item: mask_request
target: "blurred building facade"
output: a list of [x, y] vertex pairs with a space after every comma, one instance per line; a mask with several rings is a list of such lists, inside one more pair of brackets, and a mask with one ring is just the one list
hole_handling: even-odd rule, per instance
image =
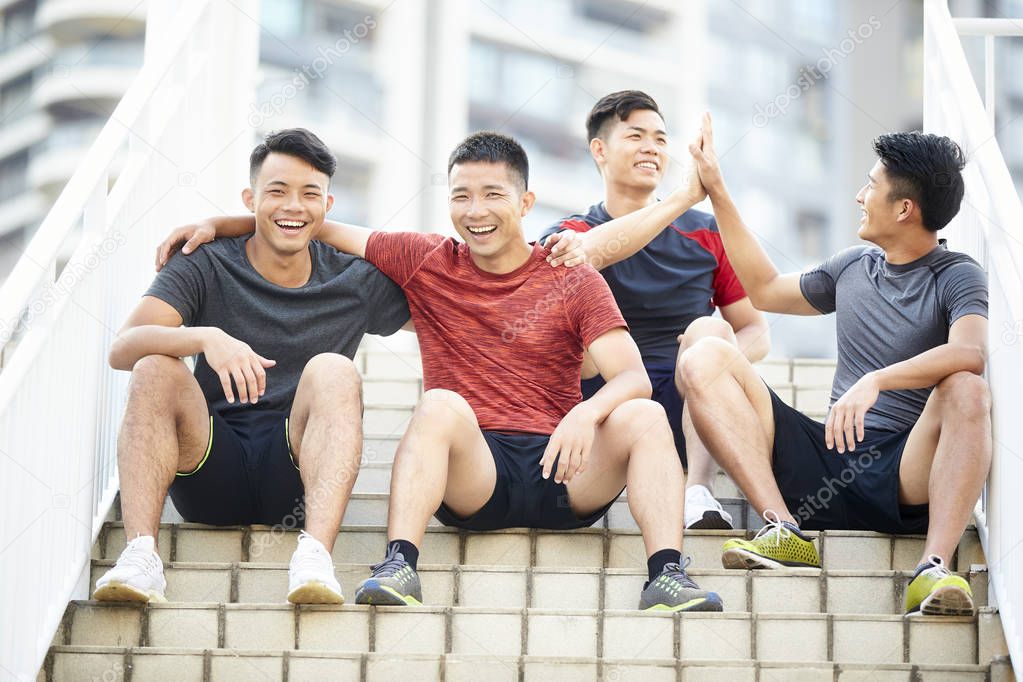
[[[739, 3], [651, 0], [261, 0], [261, 28], [261, 79], [246, 122], [253, 141], [270, 130], [301, 125], [316, 131], [339, 155], [332, 218], [388, 229], [452, 230], [447, 216], [446, 159], [453, 145], [472, 129], [496, 129], [520, 138], [531, 157], [531, 185], [539, 201], [525, 223], [530, 238], [556, 219], [584, 209], [602, 197], [602, 183], [589, 155], [584, 125], [587, 112], [600, 95], [631, 87], [648, 91], [661, 105], [671, 137], [672, 168], [662, 188], [667, 193], [679, 180], [688, 156], [685, 146], [705, 108], [714, 112], [717, 142], [726, 176], [746, 219], [782, 270], [800, 270], [856, 240], [858, 210], [853, 199], [874, 159], [869, 141], [884, 131], [921, 127], [921, 8], [920, 1], [750, 0]], [[121, 0], [0, 0], [0, 202], [0, 274], [1, 278], [125, 88], [141, 60], [145, 7]], [[826, 357], [834, 352], [833, 323], [820, 320], [772, 320], [776, 354]], [[999, 3], [978, 2], [965, 13], [981, 14]], [[1023, 111], [1023, 93], [1007, 96]], [[243, 211], [240, 203], [210, 210]]]

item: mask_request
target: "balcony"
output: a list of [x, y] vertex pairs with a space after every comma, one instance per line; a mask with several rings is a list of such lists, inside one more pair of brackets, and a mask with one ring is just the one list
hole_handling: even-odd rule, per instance
[[91, 0], [85, 3], [78, 0], [46, 0], [40, 7], [36, 16], [36, 25], [40, 31], [50, 33], [59, 43], [71, 43], [97, 36], [109, 36], [117, 38], [138, 37], [144, 32], [146, 15], [146, 2], [139, 3], [135, 0]]
[[35, 93], [37, 107], [48, 108], [59, 116], [63, 108], [79, 112], [108, 116], [128, 88], [142, 63], [142, 43], [137, 41], [105, 40], [94, 44], [80, 44], [59, 49], [55, 54], [51, 73], [42, 80]]

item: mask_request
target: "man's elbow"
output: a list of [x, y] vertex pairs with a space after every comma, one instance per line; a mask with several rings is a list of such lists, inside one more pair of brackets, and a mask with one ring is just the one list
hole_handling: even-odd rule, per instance
[[133, 362], [128, 353], [128, 342], [119, 334], [114, 340], [108, 353], [108, 363], [111, 368], [116, 370], [129, 371], [133, 368]]
[[642, 368], [630, 370], [635, 382], [637, 397], [644, 399], [652, 399], [652, 386], [648, 373]]
[[966, 370], [972, 373], [979, 375], [983, 375], [986, 365], [986, 353], [984, 348], [977, 346], [968, 346], [964, 351]]

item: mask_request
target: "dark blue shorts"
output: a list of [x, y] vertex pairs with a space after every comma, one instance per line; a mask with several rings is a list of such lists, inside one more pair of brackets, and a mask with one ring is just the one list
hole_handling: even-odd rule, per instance
[[[652, 385], [652, 399], [663, 406], [673, 433], [677, 452], [684, 467], [687, 467], [685, 439], [682, 429], [682, 411], [684, 403], [674, 383], [675, 365], [644, 365]], [[581, 380], [581, 387], [583, 400], [589, 399], [606, 383], [599, 374], [593, 378]]]
[[825, 443], [825, 425], [810, 418], [784, 403], [774, 392], [770, 390], [775, 427], [773, 450], [773, 471], [786, 505], [802, 528], [810, 530], [865, 530], [894, 534], [926, 534], [928, 525], [928, 505], [904, 505], [899, 502], [899, 473], [902, 456], [910, 430], [895, 432], [867, 429], [864, 440], [856, 444], [856, 450], [840, 454], [835, 450], [828, 450]]
[[302, 527], [304, 520], [304, 490], [298, 468], [293, 460], [288, 435], [288, 412], [264, 410], [251, 406], [227, 419], [211, 408], [210, 413], [211, 433], [205, 457], [192, 472], [178, 474], [168, 492], [178, 511], [186, 521], [215, 525], [287, 524], [291, 527]]
[[539, 464], [550, 437], [546, 435], [526, 434], [512, 434], [489, 431], [482, 431], [494, 459], [497, 475], [493, 495], [476, 513], [466, 518], [460, 518], [442, 504], [434, 516], [445, 525], [476, 531], [484, 531], [520, 527], [544, 529], [567, 530], [591, 526], [603, 517], [618, 496], [610, 500], [603, 508], [583, 518], [577, 517], [570, 507], [567, 489], [564, 483], [555, 483], [553, 475], [545, 481]]

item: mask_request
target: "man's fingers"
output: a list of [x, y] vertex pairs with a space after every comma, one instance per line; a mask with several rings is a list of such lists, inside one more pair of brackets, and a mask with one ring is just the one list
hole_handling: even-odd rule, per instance
[[833, 449], [834, 445], [834, 426], [835, 412], [833, 407], [829, 414], [825, 424], [825, 442], [828, 450]]
[[857, 442], [862, 442], [865, 437], [865, 414], [866, 410], [858, 410], [855, 418], [856, 428]]
[[246, 364], [242, 366], [242, 372], [246, 382], [246, 389], [249, 402], [253, 404], [257, 402], [259, 394], [258, 380], [254, 371], [250, 364]]
[[258, 392], [256, 396], [261, 397], [265, 394], [266, 378], [266, 373], [258, 359], [252, 363], [252, 370], [256, 378]]
[[234, 385], [237, 392], [239, 402], [244, 403], [248, 402], [248, 396], [246, 379], [240, 367], [236, 367], [231, 370], [231, 375], [234, 381]]
[[263, 367], [268, 368], [272, 367], [276, 365], [276, 361], [274, 360], [268, 359], [261, 356], [257, 356], [259, 360]]
[[855, 421], [853, 415], [849, 413], [846, 417], [844, 424], [844, 431], [846, 447], [851, 452], [855, 450], [856, 439], [855, 438]]
[[556, 470], [554, 476], [555, 483], [562, 483], [565, 479], [565, 475], [571, 460], [570, 448], [563, 446], [560, 449]]
[[234, 403], [234, 397], [229, 373], [225, 371], [220, 371], [218, 375], [221, 382], [224, 393], [228, 403]]
[[542, 477], [547, 480], [550, 476], [553, 456], [557, 452], [556, 447], [555, 436], [551, 437], [540, 461], [540, 463], [542, 470]]
[[843, 409], [838, 411], [833, 428], [833, 435], [835, 440], [837, 452], [841, 454], [845, 452], [846, 445], [845, 440], [845, 426], [846, 416]]
[[711, 148], [713, 148], [713, 137], [712, 120], [710, 112], [704, 112], [703, 119], [702, 132], [705, 144]]

